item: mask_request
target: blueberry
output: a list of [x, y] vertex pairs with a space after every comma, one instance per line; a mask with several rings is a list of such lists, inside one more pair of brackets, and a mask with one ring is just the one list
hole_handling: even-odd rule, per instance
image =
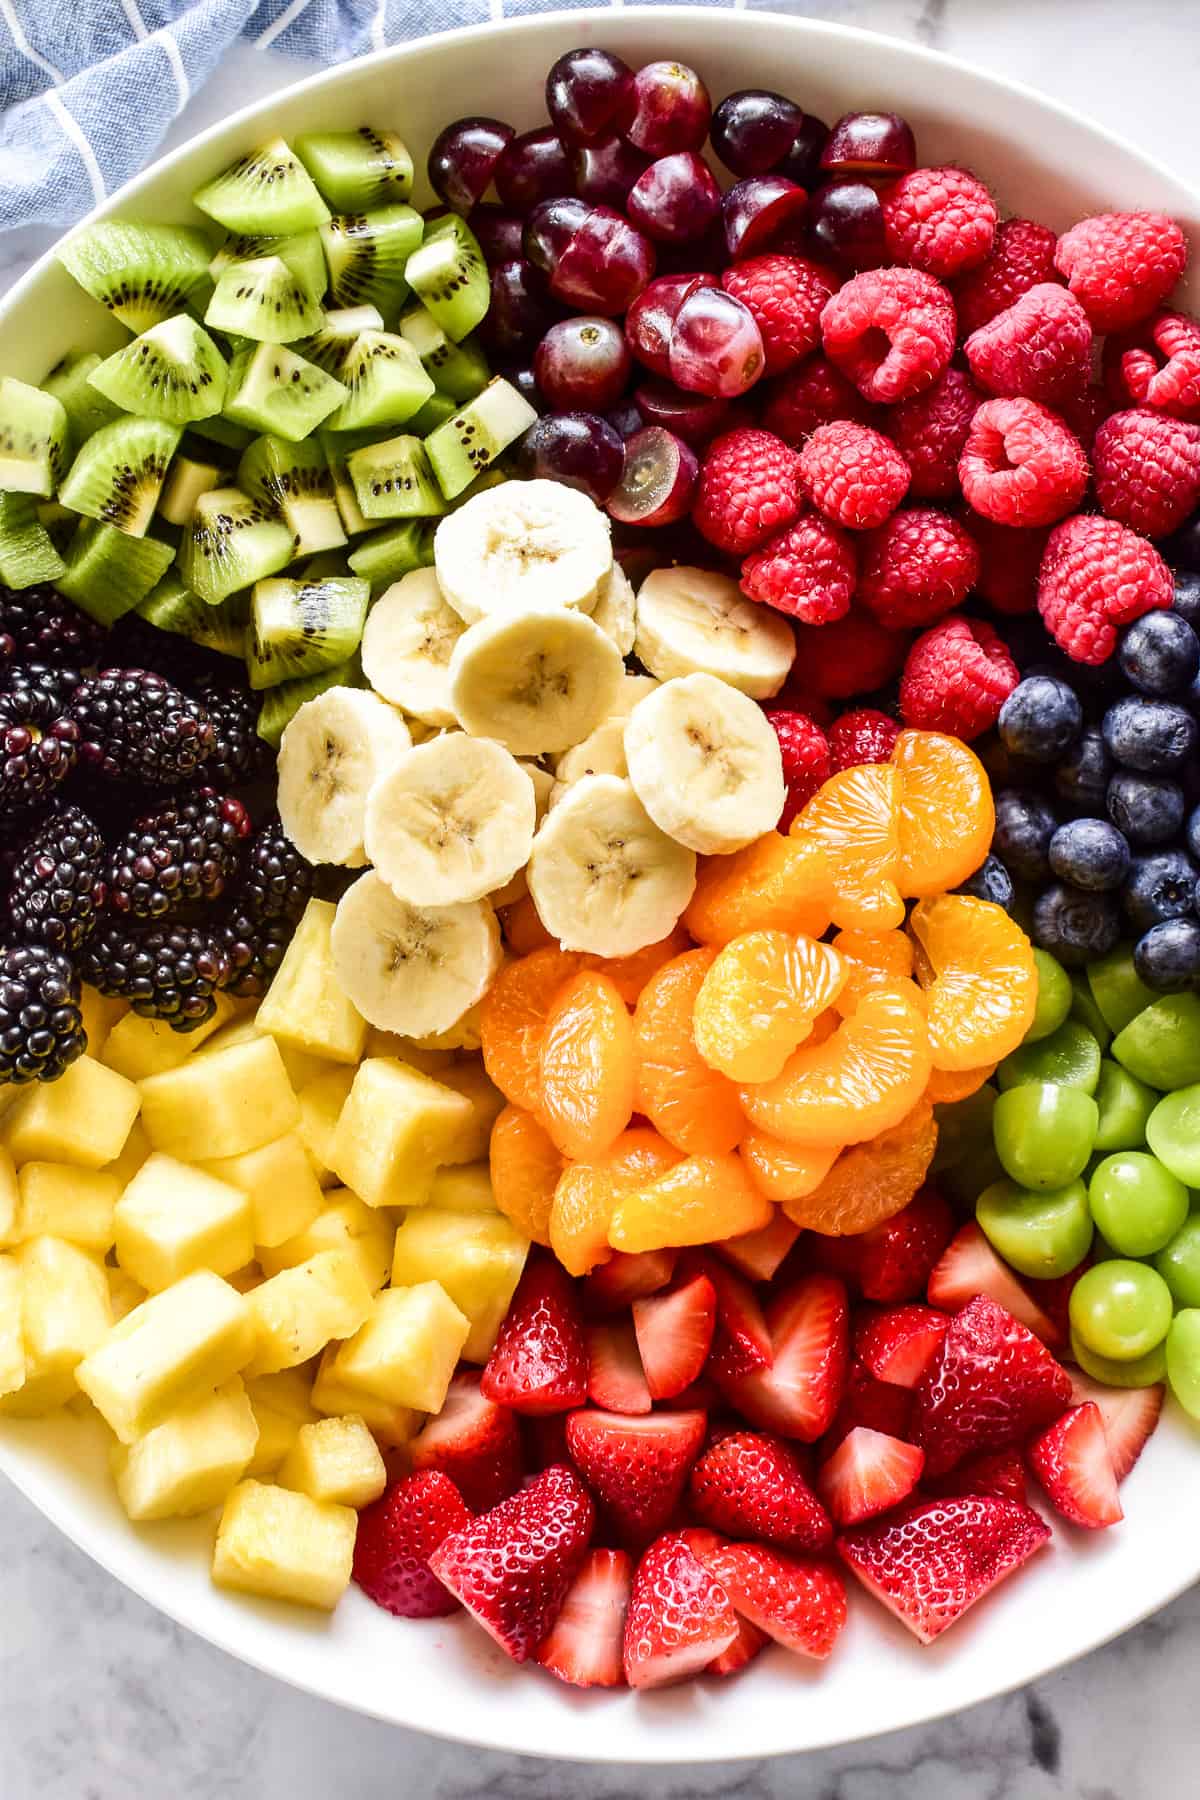
[[1141, 692], [1154, 696], [1170, 696], [1188, 688], [1200, 669], [1200, 640], [1190, 624], [1172, 611], [1154, 611], [1144, 615], [1130, 626], [1122, 640], [1119, 653], [1120, 665], [1133, 686]]
[[1200, 573], [1186, 569], [1176, 574], [1175, 578], [1172, 611], [1195, 627], [1200, 626]]
[[1102, 729], [1105, 743], [1111, 755], [1121, 766], [1141, 773], [1168, 774], [1180, 768], [1196, 753], [1197, 727], [1190, 713], [1180, 706], [1167, 701], [1128, 697], [1116, 702], [1104, 715]]
[[1050, 841], [1048, 856], [1052, 872], [1063, 881], [1090, 892], [1107, 892], [1120, 887], [1129, 872], [1131, 860], [1129, 846], [1124, 836], [1113, 824], [1100, 819], [1080, 818], [1060, 826]]
[[1075, 693], [1066, 683], [1045, 673], [1024, 678], [1004, 701], [998, 720], [999, 737], [1009, 751], [1037, 762], [1053, 762], [1072, 744], [1082, 728], [1082, 709]]
[[1160, 545], [1161, 554], [1173, 569], [1200, 573], [1200, 511], [1197, 511], [1175, 532]]
[[1185, 836], [1188, 850], [1195, 859], [1200, 863], [1200, 807], [1196, 807], [1191, 813], [1188, 818], [1185, 830]]
[[1008, 871], [996, 855], [989, 854], [983, 863], [955, 892], [992, 902], [1007, 911], [1011, 907], [1014, 897], [1014, 886]]
[[1166, 920], [1191, 914], [1194, 910], [1197, 875], [1196, 867], [1182, 850], [1168, 850], [1133, 859], [1122, 897], [1125, 914], [1135, 930], [1141, 933]]
[[1200, 986], [1200, 922], [1190, 918], [1176, 918], [1155, 925], [1138, 939], [1133, 951], [1134, 971], [1147, 986], [1161, 992], [1175, 992]]
[[1032, 935], [1034, 943], [1052, 954], [1067, 966], [1080, 966], [1107, 953], [1116, 946], [1120, 933], [1119, 911], [1113, 897], [1107, 894], [1088, 893], [1064, 883], [1054, 883], [1040, 894], [1033, 908]]
[[1104, 809], [1112, 764], [1098, 727], [1088, 725], [1055, 768], [1054, 781], [1056, 793], [1065, 804], [1086, 814], [1100, 814]]
[[992, 848], [1012, 875], [1030, 881], [1045, 881], [1049, 876], [1048, 846], [1058, 823], [1050, 806], [1036, 794], [1016, 789], [1004, 789], [995, 796], [996, 820]]
[[1105, 805], [1110, 819], [1132, 844], [1141, 847], [1151, 847], [1171, 843], [1178, 835], [1183, 822], [1186, 803], [1182, 788], [1173, 780], [1119, 771], [1109, 781]]

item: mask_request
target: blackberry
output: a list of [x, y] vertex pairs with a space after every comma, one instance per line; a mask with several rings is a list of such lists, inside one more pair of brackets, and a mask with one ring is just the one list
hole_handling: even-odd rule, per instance
[[76, 692], [71, 711], [80, 733], [80, 759], [111, 779], [140, 781], [154, 787], [188, 781], [215, 747], [215, 728], [205, 708], [152, 670], [110, 668], [83, 682]]
[[286, 836], [277, 816], [260, 827], [249, 848], [238, 905], [251, 921], [265, 922], [280, 918], [295, 922], [300, 918], [313, 892], [314, 871]]
[[213, 932], [182, 925], [151, 927], [134, 923], [112, 921], [102, 923], [80, 953], [81, 978], [107, 996], [127, 999], [138, 1015], [166, 1020], [177, 1031], [188, 1032], [207, 1022], [216, 1013], [215, 991], [227, 984], [232, 970], [224, 947]]
[[271, 747], [257, 733], [257, 722], [262, 696], [252, 694], [243, 682], [232, 680], [223, 672], [204, 676], [193, 685], [193, 692], [211, 718], [215, 734], [215, 747], [204, 763], [204, 780], [218, 787], [232, 789], [270, 773], [274, 758]]
[[19, 816], [43, 805], [75, 766], [80, 734], [76, 721], [64, 712], [56, 695], [47, 688], [21, 681], [0, 694], [0, 816]]
[[240, 867], [243, 842], [251, 834], [251, 819], [241, 802], [207, 787], [193, 791], [189, 798], [162, 807], [138, 819], [111, 854], [106, 868], [110, 910], [141, 920], [160, 919], [176, 913], [187, 904], [216, 901], [237, 876]]
[[111, 629], [103, 655], [104, 664], [152, 670], [176, 685], [186, 689], [211, 676], [227, 663], [228, 659], [178, 634], [153, 625], [135, 610], [124, 614]]
[[95, 822], [80, 808], [58, 799], [51, 810], [16, 848], [7, 905], [9, 926], [13, 936], [26, 943], [36, 943], [59, 952], [74, 953], [92, 932], [105, 897], [104, 868], [107, 848]]
[[79, 669], [96, 666], [102, 656], [107, 633], [103, 628], [46, 583], [15, 591], [0, 584], [0, 632], [13, 640], [16, 659]]
[[254, 919], [240, 902], [235, 902], [221, 931], [221, 945], [232, 971], [224, 986], [236, 997], [258, 997], [264, 994], [281, 962], [294, 932], [294, 921], [285, 917], [270, 919]]
[[43, 945], [23, 945], [0, 948], [0, 1081], [16, 1084], [56, 1080], [85, 1050], [87, 1042], [80, 1005], [80, 979], [69, 959]]

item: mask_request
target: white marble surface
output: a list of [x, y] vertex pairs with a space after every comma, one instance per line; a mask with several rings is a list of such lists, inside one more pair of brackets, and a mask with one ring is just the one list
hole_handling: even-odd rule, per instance
[[[1195, 1705], [1195, 1669], [1200, 1653], [1200, 1592], [1194, 1590], [1140, 1629], [1033, 1688], [948, 1721], [848, 1749], [781, 1761], [657, 1771], [552, 1764], [458, 1748], [342, 1713], [256, 1674], [173, 1626], [94, 1567], [0, 1481], [0, 1800], [332, 1800], [388, 1800], [426, 1794], [433, 1800], [633, 1800], [687, 1800], [736, 1794], [750, 1800], [1125, 1800], [1184, 1800], [1200, 1791], [1200, 1712]], [[1200, 39], [1191, 0], [817, 0], [817, 4], [778, 8], [839, 19], [930, 44], [1039, 87], [1101, 120], [1184, 172], [1200, 161]], [[172, 143], [304, 72], [301, 65], [267, 53], [241, 51], [193, 103], [172, 134]], [[28, 232], [0, 239], [0, 292], [10, 284], [50, 240]]]

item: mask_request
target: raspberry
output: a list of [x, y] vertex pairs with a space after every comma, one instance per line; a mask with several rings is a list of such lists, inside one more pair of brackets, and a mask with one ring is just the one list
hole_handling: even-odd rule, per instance
[[1093, 453], [1095, 495], [1102, 513], [1147, 536], [1156, 537], [1171, 533], [1181, 525], [1200, 499], [1200, 426], [1145, 409], [1116, 412], [1102, 424], [1096, 435]]
[[1043, 283], [1031, 289], [968, 338], [964, 350], [975, 382], [993, 395], [1026, 397], [1053, 406], [1065, 396], [1082, 391], [1090, 378], [1093, 334], [1086, 313], [1074, 295], [1056, 283]]
[[838, 287], [840, 278], [832, 269], [806, 258], [783, 254], [766, 254], [740, 262], [723, 272], [722, 286], [749, 309], [759, 328], [765, 352], [765, 373], [771, 376], [792, 365], [821, 344], [821, 309]]
[[1179, 225], [1160, 213], [1139, 212], [1095, 215], [1080, 222], [1060, 237], [1055, 256], [1056, 267], [1067, 279], [1072, 293], [1081, 301], [1095, 329], [1100, 332], [1123, 330], [1152, 313], [1172, 290], [1187, 263], [1187, 244]]
[[1106, 384], [1113, 400], [1121, 407], [1132, 401], [1153, 406], [1173, 416], [1188, 419], [1200, 417], [1200, 321], [1181, 313], [1162, 312], [1131, 333], [1110, 337], [1105, 343], [1103, 360]]
[[950, 366], [929, 391], [900, 403], [888, 414], [887, 431], [911, 469], [910, 496], [917, 498], [946, 498], [959, 493], [958, 462], [966, 442], [970, 422], [983, 397], [965, 372]]
[[871, 692], [887, 683], [902, 666], [909, 635], [888, 630], [862, 607], [853, 607], [842, 619], [818, 628], [801, 627], [797, 634], [797, 653], [794, 667], [802, 670], [807, 687], [822, 697], [840, 699]]
[[742, 562], [741, 587], [750, 598], [763, 602], [814, 626], [841, 618], [847, 612], [854, 589], [857, 570], [855, 548], [845, 533], [817, 513], [808, 513], [776, 535]]
[[1018, 683], [1019, 673], [999, 635], [990, 626], [955, 614], [944, 618], [915, 641], [907, 657], [900, 685], [900, 710], [906, 724], [917, 729], [940, 731], [970, 741], [994, 725], [1005, 699]]
[[852, 277], [825, 305], [820, 319], [825, 353], [852, 380], [867, 400], [890, 405], [931, 387], [952, 357], [956, 330], [955, 308], [949, 291], [929, 275], [915, 269], [881, 268], [864, 271]]
[[787, 793], [778, 829], [786, 831], [799, 811], [832, 773], [830, 747], [823, 731], [807, 714], [797, 711], [767, 707], [766, 715], [778, 738]]
[[1088, 464], [1078, 441], [1057, 416], [1025, 397], [988, 400], [975, 413], [958, 467], [963, 493], [969, 504], [983, 516], [1003, 525], [1033, 526], [1054, 523], [1078, 506], [1088, 484]]
[[917, 508], [896, 513], [880, 529], [870, 534], [864, 545], [858, 591], [859, 597], [880, 622], [893, 630], [929, 625], [960, 604], [974, 584], [979, 564], [978, 550], [968, 531], [950, 516], [931, 508]]
[[1032, 611], [1036, 606], [1039, 568], [1049, 533], [1048, 527], [1025, 529], [998, 524], [981, 516], [970, 519], [970, 530], [979, 551], [980, 565], [975, 584], [977, 593], [999, 612], [1014, 615]]
[[1054, 256], [1057, 240], [1055, 233], [1043, 224], [1015, 218], [998, 225], [991, 250], [984, 262], [963, 277], [954, 290], [960, 329], [965, 336], [971, 334], [1014, 303], [1031, 288], [1056, 279]]
[[863, 708], [844, 713], [836, 721], [828, 733], [834, 772], [865, 763], [887, 763], [890, 759], [900, 729], [896, 721], [887, 714], [873, 709]]
[[885, 241], [889, 259], [946, 280], [980, 264], [992, 250], [997, 224], [996, 208], [985, 185], [968, 172], [957, 167], [920, 167], [900, 177], [882, 199]]
[[1080, 391], [1061, 400], [1056, 409], [1066, 425], [1078, 440], [1085, 454], [1090, 456], [1097, 431], [1113, 409], [1109, 396], [1103, 386], [1089, 385]]
[[739, 555], [757, 547], [795, 518], [800, 508], [797, 453], [771, 432], [744, 428], [716, 437], [704, 456], [693, 513], [694, 522], [703, 535], [718, 548]]
[[882, 524], [903, 498], [909, 483], [909, 469], [896, 447], [876, 430], [848, 421], [835, 421], [814, 430], [798, 456], [801, 484], [820, 511], [837, 523], [855, 529], [869, 529]]
[[809, 357], [799, 366], [789, 370], [770, 384], [762, 424], [792, 446], [799, 447], [817, 426], [839, 419], [868, 424], [876, 417], [874, 408], [824, 355], [819, 353]]
[[1039, 574], [1038, 607], [1046, 626], [1065, 653], [1075, 661], [1094, 665], [1105, 662], [1115, 650], [1118, 628], [1152, 610], [1169, 608], [1174, 595], [1171, 571], [1151, 543], [1117, 521], [1096, 516], [1079, 515], [1063, 522], [1050, 535]]

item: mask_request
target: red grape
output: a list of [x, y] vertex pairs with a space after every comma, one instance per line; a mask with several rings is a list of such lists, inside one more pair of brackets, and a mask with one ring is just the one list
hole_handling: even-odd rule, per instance
[[435, 192], [454, 210], [465, 216], [483, 196], [491, 183], [497, 162], [514, 135], [513, 127], [500, 120], [479, 116], [460, 119], [445, 127], [435, 140], [427, 159], [428, 178]]
[[820, 167], [825, 174], [883, 176], [898, 176], [912, 170], [916, 163], [916, 149], [912, 130], [905, 120], [894, 113], [846, 113], [833, 125], [820, 159]]
[[812, 114], [805, 113], [800, 129], [790, 150], [781, 160], [774, 172], [784, 175], [810, 191], [820, 181], [820, 159], [829, 135], [829, 129], [821, 119]]
[[686, 296], [698, 282], [719, 285], [704, 276], [689, 272], [658, 277], [652, 281], [628, 310], [625, 319], [625, 339], [637, 360], [657, 374], [666, 378], [670, 376], [669, 351], [671, 332], [675, 318]]
[[552, 326], [535, 351], [534, 366], [538, 384], [551, 407], [604, 412], [624, 394], [633, 362], [620, 327], [609, 318], [582, 316], [561, 321]]
[[655, 158], [680, 150], [699, 150], [704, 143], [711, 117], [711, 103], [706, 87], [695, 71], [677, 62], [658, 61], [642, 66], [634, 76], [633, 87], [635, 106], [632, 117], [623, 134], [639, 149]]
[[512, 139], [497, 162], [493, 173], [497, 191], [503, 205], [524, 215], [539, 202], [552, 197], [570, 194], [573, 186], [573, 176], [568, 153], [553, 130], [549, 127], [524, 133]]
[[669, 243], [686, 243], [702, 237], [721, 209], [721, 193], [709, 168], [696, 153], [682, 150], [652, 162], [630, 190], [626, 204], [630, 220], [654, 239]]
[[576, 193], [590, 203], [610, 205], [618, 209], [624, 206], [629, 191], [648, 164], [649, 159], [622, 138], [613, 136], [603, 139], [594, 144], [576, 147], [572, 154], [572, 164]]
[[489, 310], [477, 329], [486, 346], [501, 353], [518, 351], [540, 338], [554, 321], [557, 312], [548, 296], [544, 279], [536, 268], [526, 260], [511, 259], [494, 266], [491, 271]]
[[767, 90], [739, 90], [727, 96], [716, 109], [711, 123], [711, 142], [719, 158], [735, 175], [744, 176], [766, 173], [776, 168], [792, 150], [803, 125], [804, 115], [798, 106], [781, 94]]
[[882, 206], [876, 190], [866, 181], [833, 183], [817, 189], [811, 198], [809, 210], [809, 234], [818, 254], [855, 270], [877, 267], [887, 260]]
[[468, 222], [478, 241], [486, 259], [490, 263], [522, 257], [523, 252], [523, 222], [518, 214], [506, 211], [493, 203], [480, 203], [468, 214]]
[[614, 210], [598, 206], [591, 209], [560, 256], [550, 278], [551, 294], [568, 306], [609, 316], [624, 312], [645, 287], [655, 271], [655, 253], [651, 241]]
[[642, 429], [645, 422], [634, 400], [626, 396], [606, 412], [606, 418], [623, 440], [627, 440]]
[[545, 91], [547, 111], [560, 138], [568, 145], [588, 144], [608, 133], [622, 131], [632, 118], [634, 107], [633, 72], [621, 58], [595, 46], [572, 50], [557, 59], [548, 73]]
[[729, 410], [729, 402], [719, 397], [711, 397], [686, 392], [667, 380], [652, 380], [639, 385], [634, 392], [634, 400], [641, 416], [647, 424], [660, 426], [694, 446], [703, 445], [724, 428]]
[[624, 470], [619, 482], [608, 496], [607, 507], [612, 517], [623, 523], [654, 527], [673, 523], [689, 513], [700, 469], [694, 452], [682, 440], [658, 426], [650, 426], [631, 437], [624, 446]]
[[544, 416], [530, 426], [516, 447], [516, 463], [521, 474], [527, 478], [550, 479], [584, 492], [601, 505], [621, 480], [625, 457], [623, 441], [609, 422], [593, 413], [562, 412]]
[[531, 211], [525, 223], [523, 235], [523, 253], [544, 274], [551, 276], [564, 252], [591, 211], [587, 203], [572, 196], [563, 196], [541, 202]]
[[765, 358], [760, 332], [752, 314], [742, 303], [719, 288], [696, 286], [688, 293], [676, 315], [670, 332], [669, 373], [677, 385], [690, 391], [730, 399], [748, 390], [763, 372]]
[[807, 191], [782, 175], [773, 174], [746, 178], [727, 191], [721, 200], [725, 242], [730, 259], [737, 260], [788, 244], [794, 244], [799, 236], [807, 205]]

